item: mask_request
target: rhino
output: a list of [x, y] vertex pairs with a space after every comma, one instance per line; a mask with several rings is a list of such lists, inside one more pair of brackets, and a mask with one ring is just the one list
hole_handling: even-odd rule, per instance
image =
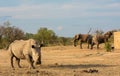
[[18, 67], [21, 68], [20, 64], [20, 60], [22, 59], [26, 59], [29, 64], [29, 68], [32, 69], [34, 69], [36, 64], [39, 62], [40, 65], [41, 63], [41, 48], [43, 45], [44, 44], [39, 44], [36, 40], [32, 39], [27, 39], [29, 40], [16, 40], [10, 44], [8, 50], [10, 57], [11, 67], [14, 68], [13, 62], [13, 58], [15, 58], [17, 63]]

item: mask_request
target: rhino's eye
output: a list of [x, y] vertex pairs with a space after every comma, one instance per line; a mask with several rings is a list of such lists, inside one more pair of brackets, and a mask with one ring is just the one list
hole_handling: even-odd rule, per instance
[[33, 46], [32, 44], [32, 48], [35, 48], [34, 44]]

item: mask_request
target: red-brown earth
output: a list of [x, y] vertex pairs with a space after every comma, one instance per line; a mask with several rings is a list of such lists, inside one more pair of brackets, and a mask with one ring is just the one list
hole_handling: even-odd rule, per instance
[[[98, 50], [95, 48], [92, 50], [86, 48], [85, 45], [83, 48], [85, 49], [80, 49], [79, 46], [75, 47], [71, 46], [55, 46], [51, 47], [43, 47], [42, 50], [42, 65], [38, 65], [37, 64], [36, 69], [30, 69], [28, 68], [28, 64], [26, 60], [21, 60], [21, 64], [22, 68], [18, 68], [16, 64], [15, 66], [15, 70], [10, 67], [10, 63], [8, 54], [6, 50], [0, 50], [0, 76], [120, 76], [120, 50], [115, 50], [111, 52], [106, 52], [104, 48], [101, 48]], [[15, 62], [14, 63], [15, 65]]]

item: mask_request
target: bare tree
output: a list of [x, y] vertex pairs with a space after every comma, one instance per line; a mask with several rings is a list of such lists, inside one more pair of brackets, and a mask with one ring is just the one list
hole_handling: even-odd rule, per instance
[[[18, 28], [13, 26], [11, 27], [10, 25], [8, 25], [8, 22], [3, 24], [2, 26], [0, 26], [0, 48], [5, 48], [8, 47], [9, 44], [15, 40], [23, 39], [25, 35], [24, 34], [24, 32], [21, 29]], [[9, 24], [10, 24], [10, 23]]]

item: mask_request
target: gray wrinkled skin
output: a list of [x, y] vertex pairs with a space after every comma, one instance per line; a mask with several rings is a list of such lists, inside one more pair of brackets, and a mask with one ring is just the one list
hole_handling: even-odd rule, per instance
[[74, 45], [76, 48], [77, 44], [76, 46], [78, 40], [80, 43], [80, 47], [82, 50], [82, 46], [83, 42], [86, 42], [88, 45], [87, 49], [88, 48], [89, 50], [89, 45], [91, 45], [92, 41], [92, 35], [86, 34], [78, 34], [74, 36]]
[[102, 35], [97, 34], [99, 35], [94, 35], [92, 39], [92, 48], [93, 50], [93, 46], [96, 44], [97, 45], [97, 49], [99, 49], [99, 45], [102, 43], [104, 43], [108, 42], [108, 39], [112, 36], [114, 31], [109, 31], [104, 34]]
[[[36, 68], [33, 66], [37, 64], [35, 63], [37, 63], [41, 56], [41, 47], [34, 39], [31, 39], [27, 40], [16, 40], [12, 43], [10, 45], [8, 51], [10, 55], [11, 67], [14, 68], [13, 62], [13, 58], [15, 57], [17, 62], [18, 67], [21, 68], [20, 63], [20, 59], [26, 59], [27, 60], [29, 64], [29, 68], [34, 68], [32, 69]], [[39, 61], [40, 63], [41, 61], [42, 60]]]

